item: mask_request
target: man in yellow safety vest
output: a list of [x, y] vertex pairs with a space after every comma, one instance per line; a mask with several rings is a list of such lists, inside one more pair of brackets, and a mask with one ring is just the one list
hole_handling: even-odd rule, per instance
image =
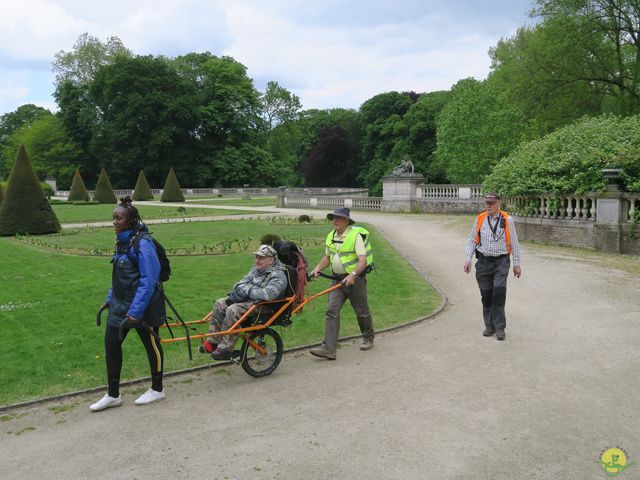
[[348, 298], [353, 308], [363, 337], [363, 342], [360, 347], [361, 351], [373, 348], [374, 334], [372, 319], [367, 299], [367, 284], [366, 275], [371, 267], [373, 260], [372, 250], [369, 238], [369, 232], [361, 227], [353, 226], [355, 222], [350, 217], [350, 212], [348, 208], [337, 208], [326, 217], [333, 222], [334, 229], [328, 235], [325, 242], [325, 254], [315, 268], [311, 271], [310, 276], [315, 277], [324, 269], [331, 265], [335, 280], [331, 284], [343, 283], [344, 287], [331, 291], [328, 296], [328, 304], [325, 316], [325, 338], [320, 346], [312, 349], [310, 353], [315, 356], [328, 359], [335, 360], [340, 323], [340, 311]]

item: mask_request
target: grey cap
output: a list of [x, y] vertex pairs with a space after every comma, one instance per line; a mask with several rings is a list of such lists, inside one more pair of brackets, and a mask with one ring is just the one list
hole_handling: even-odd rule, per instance
[[272, 247], [264, 244], [259, 246], [257, 250], [254, 253], [259, 256], [266, 257], [275, 257], [278, 255], [277, 254], [276, 250]]
[[336, 217], [342, 217], [346, 218], [349, 222], [349, 225], [353, 225], [355, 222], [354, 220], [350, 218], [350, 211], [347, 207], [343, 207], [341, 208], [336, 208], [333, 213], [329, 213], [327, 216], [328, 220], [333, 220], [335, 216]]

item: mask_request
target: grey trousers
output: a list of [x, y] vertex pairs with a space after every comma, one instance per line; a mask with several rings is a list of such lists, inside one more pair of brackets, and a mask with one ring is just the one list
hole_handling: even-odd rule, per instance
[[[340, 311], [347, 299], [348, 299], [355, 313], [362, 335], [364, 339], [373, 340], [374, 334], [372, 319], [367, 298], [367, 293], [366, 278], [358, 277], [354, 285], [350, 287], [343, 287], [333, 291], [328, 294], [328, 305], [325, 314], [325, 336], [323, 344], [329, 351], [336, 351], [340, 327]], [[338, 283], [333, 280], [332, 285]]]
[[505, 306], [506, 300], [506, 288], [510, 265], [510, 259], [508, 255], [497, 257], [487, 257], [481, 256], [475, 264], [476, 276], [477, 282], [480, 290], [483, 308], [483, 318], [486, 327], [492, 327], [498, 330], [503, 330], [506, 326]]
[[[224, 331], [228, 329], [253, 305], [254, 301], [238, 303], [227, 306], [225, 301], [226, 297], [217, 300], [213, 305], [211, 321], [209, 326], [208, 333]], [[206, 337], [210, 343], [219, 345], [222, 350], [229, 351], [234, 349], [237, 339], [237, 335], [226, 335], [222, 336]]]

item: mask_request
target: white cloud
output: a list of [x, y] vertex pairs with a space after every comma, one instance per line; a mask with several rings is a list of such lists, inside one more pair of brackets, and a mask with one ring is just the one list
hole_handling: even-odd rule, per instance
[[2, 87], [0, 114], [23, 103], [50, 103], [52, 90], [50, 64], [59, 50], [71, 50], [79, 35], [86, 32], [104, 41], [108, 36], [118, 36], [134, 53], [173, 56], [199, 51], [230, 55], [245, 65], [260, 89], [269, 80], [275, 80], [301, 97], [304, 108], [357, 107], [373, 95], [392, 90], [430, 91], [449, 88], [460, 79], [470, 76], [483, 79], [489, 71], [488, 49], [501, 37], [507, 37], [524, 22], [530, 0], [496, 0], [489, 2], [466, 0], [395, 0], [391, 2], [380, 0], [175, 0], [15, 0], [0, 3], [0, 64]]

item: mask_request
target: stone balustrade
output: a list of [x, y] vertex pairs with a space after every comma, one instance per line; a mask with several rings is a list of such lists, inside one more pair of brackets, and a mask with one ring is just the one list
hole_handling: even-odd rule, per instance
[[340, 207], [345, 207], [353, 210], [380, 211], [382, 202], [382, 197], [346, 196], [328, 196], [298, 195], [290, 193], [283, 197], [283, 206], [290, 208], [309, 208], [331, 210]]
[[571, 220], [596, 221], [597, 203], [597, 198], [594, 194], [586, 195], [576, 195], [568, 194], [566, 195], [526, 195], [507, 198], [503, 201], [504, 208], [510, 213], [521, 216], [536, 218], [565, 219]]
[[458, 184], [423, 184], [416, 187], [418, 188], [417, 197], [427, 199], [464, 199], [462, 200], [478, 199], [482, 198], [482, 190], [481, 185], [477, 184], [462, 185]]

